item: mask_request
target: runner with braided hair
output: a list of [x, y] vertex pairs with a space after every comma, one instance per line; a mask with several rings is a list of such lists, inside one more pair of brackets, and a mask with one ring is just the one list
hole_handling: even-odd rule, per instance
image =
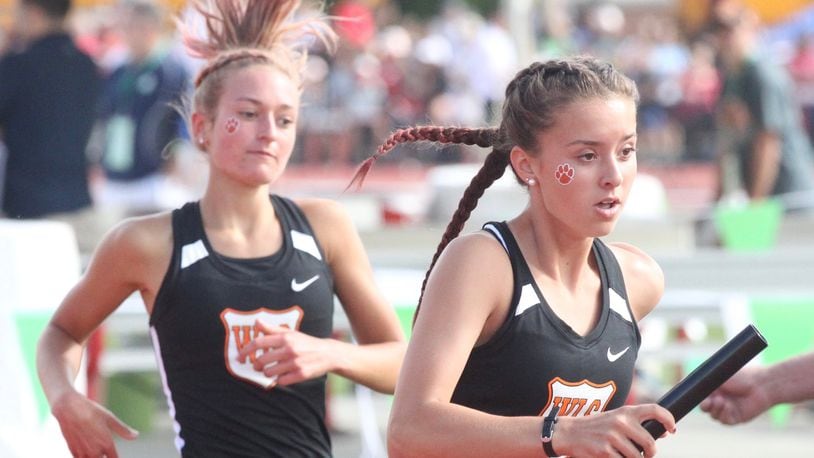
[[[389, 456], [489, 457], [526, 456], [635, 457], [656, 455], [655, 441], [640, 424], [649, 418], [661, 422], [670, 433], [676, 431], [673, 416], [659, 405], [625, 405], [641, 340], [636, 322], [652, 310], [663, 294], [663, 274], [654, 260], [632, 245], [600, 241], [611, 232], [626, 202], [636, 171], [636, 109], [639, 95], [634, 83], [610, 65], [587, 56], [535, 63], [519, 72], [507, 88], [500, 126], [482, 129], [417, 127], [399, 130], [387, 139], [377, 153], [362, 164], [352, 183], [361, 183], [375, 161], [399, 143], [421, 141], [470, 144], [492, 148], [483, 165], [471, 181], [443, 235], [424, 280], [412, 336], [397, 387], [388, 430]], [[482, 230], [458, 237], [481, 196], [509, 167], [529, 193], [528, 207], [508, 221], [486, 223]]]

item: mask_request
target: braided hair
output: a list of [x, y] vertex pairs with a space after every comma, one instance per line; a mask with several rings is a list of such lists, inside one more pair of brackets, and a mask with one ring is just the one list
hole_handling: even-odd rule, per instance
[[[579, 100], [625, 96], [638, 103], [639, 97], [635, 83], [608, 63], [586, 56], [568, 58], [534, 63], [517, 73], [506, 88], [501, 121], [499, 127], [475, 129], [456, 127], [422, 126], [396, 130], [384, 142], [373, 155], [362, 163], [348, 186], [361, 186], [375, 161], [401, 143], [421, 141], [475, 145], [492, 149], [462, 195], [457, 207], [441, 238], [424, 278], [416, 312], [417, 317], [429, 276], [439, 257], [448, 244], [459, 235], [486, 189], [502, 176], [510, 162], [510, 152], [516, 146], [531, 154], [539, 154], [537, 135], [554, 125], [558, 109]], [[525, 185], [516, 172], [512, 169], [519, 183]]]

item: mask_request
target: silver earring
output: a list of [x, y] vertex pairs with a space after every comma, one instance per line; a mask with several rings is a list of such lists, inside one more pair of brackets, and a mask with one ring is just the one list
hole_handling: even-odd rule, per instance
[[532, 186], [536, 185], [536, 181], [534, 178], [530, 177], [526, 179], [528, 186]]

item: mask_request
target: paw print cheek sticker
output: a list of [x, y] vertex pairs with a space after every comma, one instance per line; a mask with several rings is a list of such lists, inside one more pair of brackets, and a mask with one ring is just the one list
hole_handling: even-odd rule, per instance
[[237, 119], [233, 118], [229, 118], [226, 122], [225, 124], [225, 128], [226, 132], [230, 134], [234, 134], [237, 130], [239, 126], [239, 122]]
[[562, 185], [566, 185], [570, 184], [573, 180], [575, 172], [572, 166], [568, 163], [563, 163], [558, 166], [555, 175], [555, 179]]

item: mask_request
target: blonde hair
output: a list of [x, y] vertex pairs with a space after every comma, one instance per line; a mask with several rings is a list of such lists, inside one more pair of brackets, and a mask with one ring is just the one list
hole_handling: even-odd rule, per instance
[[333, 52], [337, 36], [326, 22], [327, 17], [321, 13], [321, 8], [316, 8], [307, 16], [294, 18], [301, 4], [300, 0], [193, 0], [192, 5], [203, 17], [207, 34], [203, 37], [196, 36], [186, 22], [177, 21], [187, 52], [192, 56], [207, 60], [195, 79], [194, 107], [205, 113], [213, 112], [222, 91], [223, 79], [229, 71], [255, 64], [271, 65], [286, 74], [301, 88], [302, 84], [302, 73], [305, 67], [309, 46], [316, 40]]

